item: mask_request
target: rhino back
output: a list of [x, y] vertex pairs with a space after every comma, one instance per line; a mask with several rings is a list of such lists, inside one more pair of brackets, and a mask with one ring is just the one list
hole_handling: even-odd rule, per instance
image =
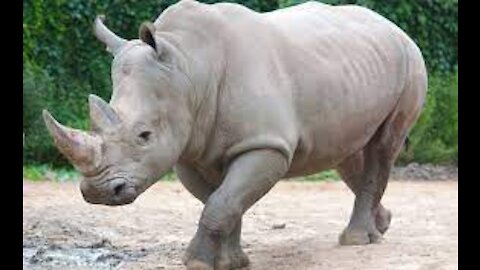
[[364, 146], [369, 140], [382, 122], [393, 109], [399, 98], [409, 77], [409, 60], [422, 56], [418, 54], [411, 54], [411, 47], [417, 47], [406, 34], [391, 22], [370, 10], [356, 6], [331, 6], [314, 2], [304, 4], [263, 15], [283, 37], [282, 54], [281, 59], [291, 80], [299, 139], [290, 173], [296, 175], [334, 167], [340, 161]]
[[[392, 23], [370, 10], [354, 6], [332, 6], [312, 2], [263, 14], [257, 13], [239, 5], [227, 3], [206, 5], [188, 0], [177, 8], [175, 16], [170, 16], [171, 25], [181, 25], [186, 51], [195, 51], [193, 58], [197, 66], [192, 76], [196, 82], [216, 73], [215, 90], [208, 92], [211, 107], [205, 111], [216, 112], [208, 117], [213, 129], [207, 136], [201, 158], [205, 168], [215, 163], [221, 171], [221, 162], [251, 149], [266, 147], [274, 148], [285, 154], [291, 164], [289, 175], [299, 175], [333, 167], [344, 158], [365, 145], [382, 122], [393, 109], [408, 78], [408, 59], [420, 55], [409, 55], [407, 47], [415, 46], [405, 33]], [[181, 19], [181, 14], [188, 14], [186, 18]], [[217, 67], [214, 72], [210, 71], [213, 66]], [[207, 50], [215, 44], [215, 49]]]

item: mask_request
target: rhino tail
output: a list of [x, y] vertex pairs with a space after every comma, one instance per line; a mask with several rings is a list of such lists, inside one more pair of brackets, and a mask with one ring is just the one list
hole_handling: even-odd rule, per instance
[[409, 148], [410, 142], [410, 140], [408, 134], [405, 139], [404, 148], [405, 146], [405, 150], [407, 153]]

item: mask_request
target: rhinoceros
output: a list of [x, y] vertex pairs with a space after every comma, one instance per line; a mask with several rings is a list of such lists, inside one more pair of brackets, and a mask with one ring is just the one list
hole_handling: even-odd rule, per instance
[[235, 3], [204, 4], [191, 0], [182, 0], [163, 11], [155, 21], [141, 23], [138, 39], [124, 40], [105, 26], [103, 16], [96, 17], [94, 24], [94, 33], [113, 55], [112, 72], [113, 92], [109, 104], [93, 94], [89, 96], [91, 126], [89, 132], [63, 126], [44, 109], [43, 117], [58, 149], [84, 175], [79, 187], [85, 200], [91, 204], [120, 205], [131, 203], [173, 167], [181, 182], [204, 206], [196, 233], [187, 249], [183, 261], [187, 269], [233, 269], [247, 266], [250, 261], [239, 245], [243, 214], [281, 179], [307, 175], [335, 168], [356, 197], [349, 223], [339, 237], [340, 245], [361, 245], [379, 242], [390, 225], [391, 213], [380, 202], [388, 181], [390, 170], [400, 151], [410, 130], [420, 115], [427, 89], [427, 72], [421, 52], [412, 39], [393, 23], [371, 10], [355, 5], [334, 6], [315, 2], [310, 2], [261, 14]]

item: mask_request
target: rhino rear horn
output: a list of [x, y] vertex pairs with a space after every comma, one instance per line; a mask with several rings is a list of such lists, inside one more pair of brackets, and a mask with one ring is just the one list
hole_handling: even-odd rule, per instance
[[82, 173], [88, 173], [93, 171], [100, 166], [101, 158], [101, 137], [90, 135], [83, 131], [66, 127], [57, 122], [47, 110], [43, 110], [43, 118], [48, 130], [53, 138], [55, 144], [60, 152]]
[[97, 38], [99, 40], [105, 44], [107, 48], [107, 51], [111, 52], [114, 55], [116, 55], [120, 49], [127, 41], [124, 39], [118, 36], [104, 25], [103, 21], [106, 17], [104, 15], [100, 15], [96, 17], [94, 24], [93, 31], [94, 29], [94, 34]]
[[90, 94], [89, 99], [90, 117], [93, 130], [101, 131], [105, 131], [112, 130], [119, 125], [120, 121], [118, 116], [111, 106], [102, 99], [96, 95]]

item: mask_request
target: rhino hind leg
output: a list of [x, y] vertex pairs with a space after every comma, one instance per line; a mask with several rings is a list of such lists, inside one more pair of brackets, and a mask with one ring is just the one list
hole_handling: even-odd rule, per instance
[[364, 169], [354, 174], [358, 177], [344, 177], [345, 181], [355, 194], [355, 199], [353, 211], [349, 223], [347, 227], [340, 236], [339, 241], [341, 245], [364, 245], [381, 241], [382, 234], [377, 226], [376, 209], [380, 207], [380, 200], [387, 183], [389, 168], [384, 161], [375, 161], [375, 156], [372, 152], [370, 156], [364, 159]]
[[405, 89], [396, 106], [363, 149], [341, 165], [339, 170], [345, 177], [345, 181], [356, 195], [353, 211], [348, 225], [341, 235], [339, 241], [341, 245], [361, 245], [378, 242], [382, 239], [382, 234], [388, 229], [392, 214], [380, 204], [381, 199], [386, 188], [391, 169], [404, 143], [409, 130], [419, 116], [426, 90], [425, 77], [417, 76], [418, 80]]
[[[243, 251], [240, 244], [242, 220], [240, 219], [235, 226], [234, 230], [226, 237], [221, 240], [219, 255], [215, 259], [215, 269], [236, 269], [245, 267], [249, 265], [249, 258]], [[204, 204], [205, 204], [210, 196], [215, 190], [217, 189], [204, 180], [201, 175], [192, 168], [184, 165], [177, 165], [176, 170], [178, 176], [181, 182], [187, 190]], [[194, 237], [190, 243], [181, 261], [186, 265], [192, 260], [195, 249], [199, 248], [200, 240], [198, 237]], [[208, 269], [208, 265], [200, 262], [195, 265], [190, 264], [189, 268], [196, 269]]]
[[[363, 149], [349, 157], [338, 166], [337, 170], [345, 183], [352, 191], [356, 195], [360, 194], [363, 181], [364, 162]], [[383, 234], [388, 230], [391, 220], [392, 215], [390, 211], [384, 207], [380, 202], [377, 207], [371, 209], [372, 215], [375, 219], [375, 224], [378, 231]]]
[[[391, 157], [385, 154], [391, 151], [386, 147], [382, 146], [379, 141], [380, 136], [376, 136], [367, 146], [363, 153], [363, 170], [353, 173], [354, 177], [345, 177], [345, 181], [350, 187], [355, 195], [355, 200], [352, 214], [348, 226], [342, 233], [339, 239], [340, 245], [362, 245], [379, 242], [382, 238], [382, 231], [385, 232], [389, 225], [391, 214], [379, 203], [382, 197], [387, 184], [391, 166], [393, 162]], [[382, 213], [384, 209], [387, 214]], [[379, 213], [379, 218], [376, 217]]]

